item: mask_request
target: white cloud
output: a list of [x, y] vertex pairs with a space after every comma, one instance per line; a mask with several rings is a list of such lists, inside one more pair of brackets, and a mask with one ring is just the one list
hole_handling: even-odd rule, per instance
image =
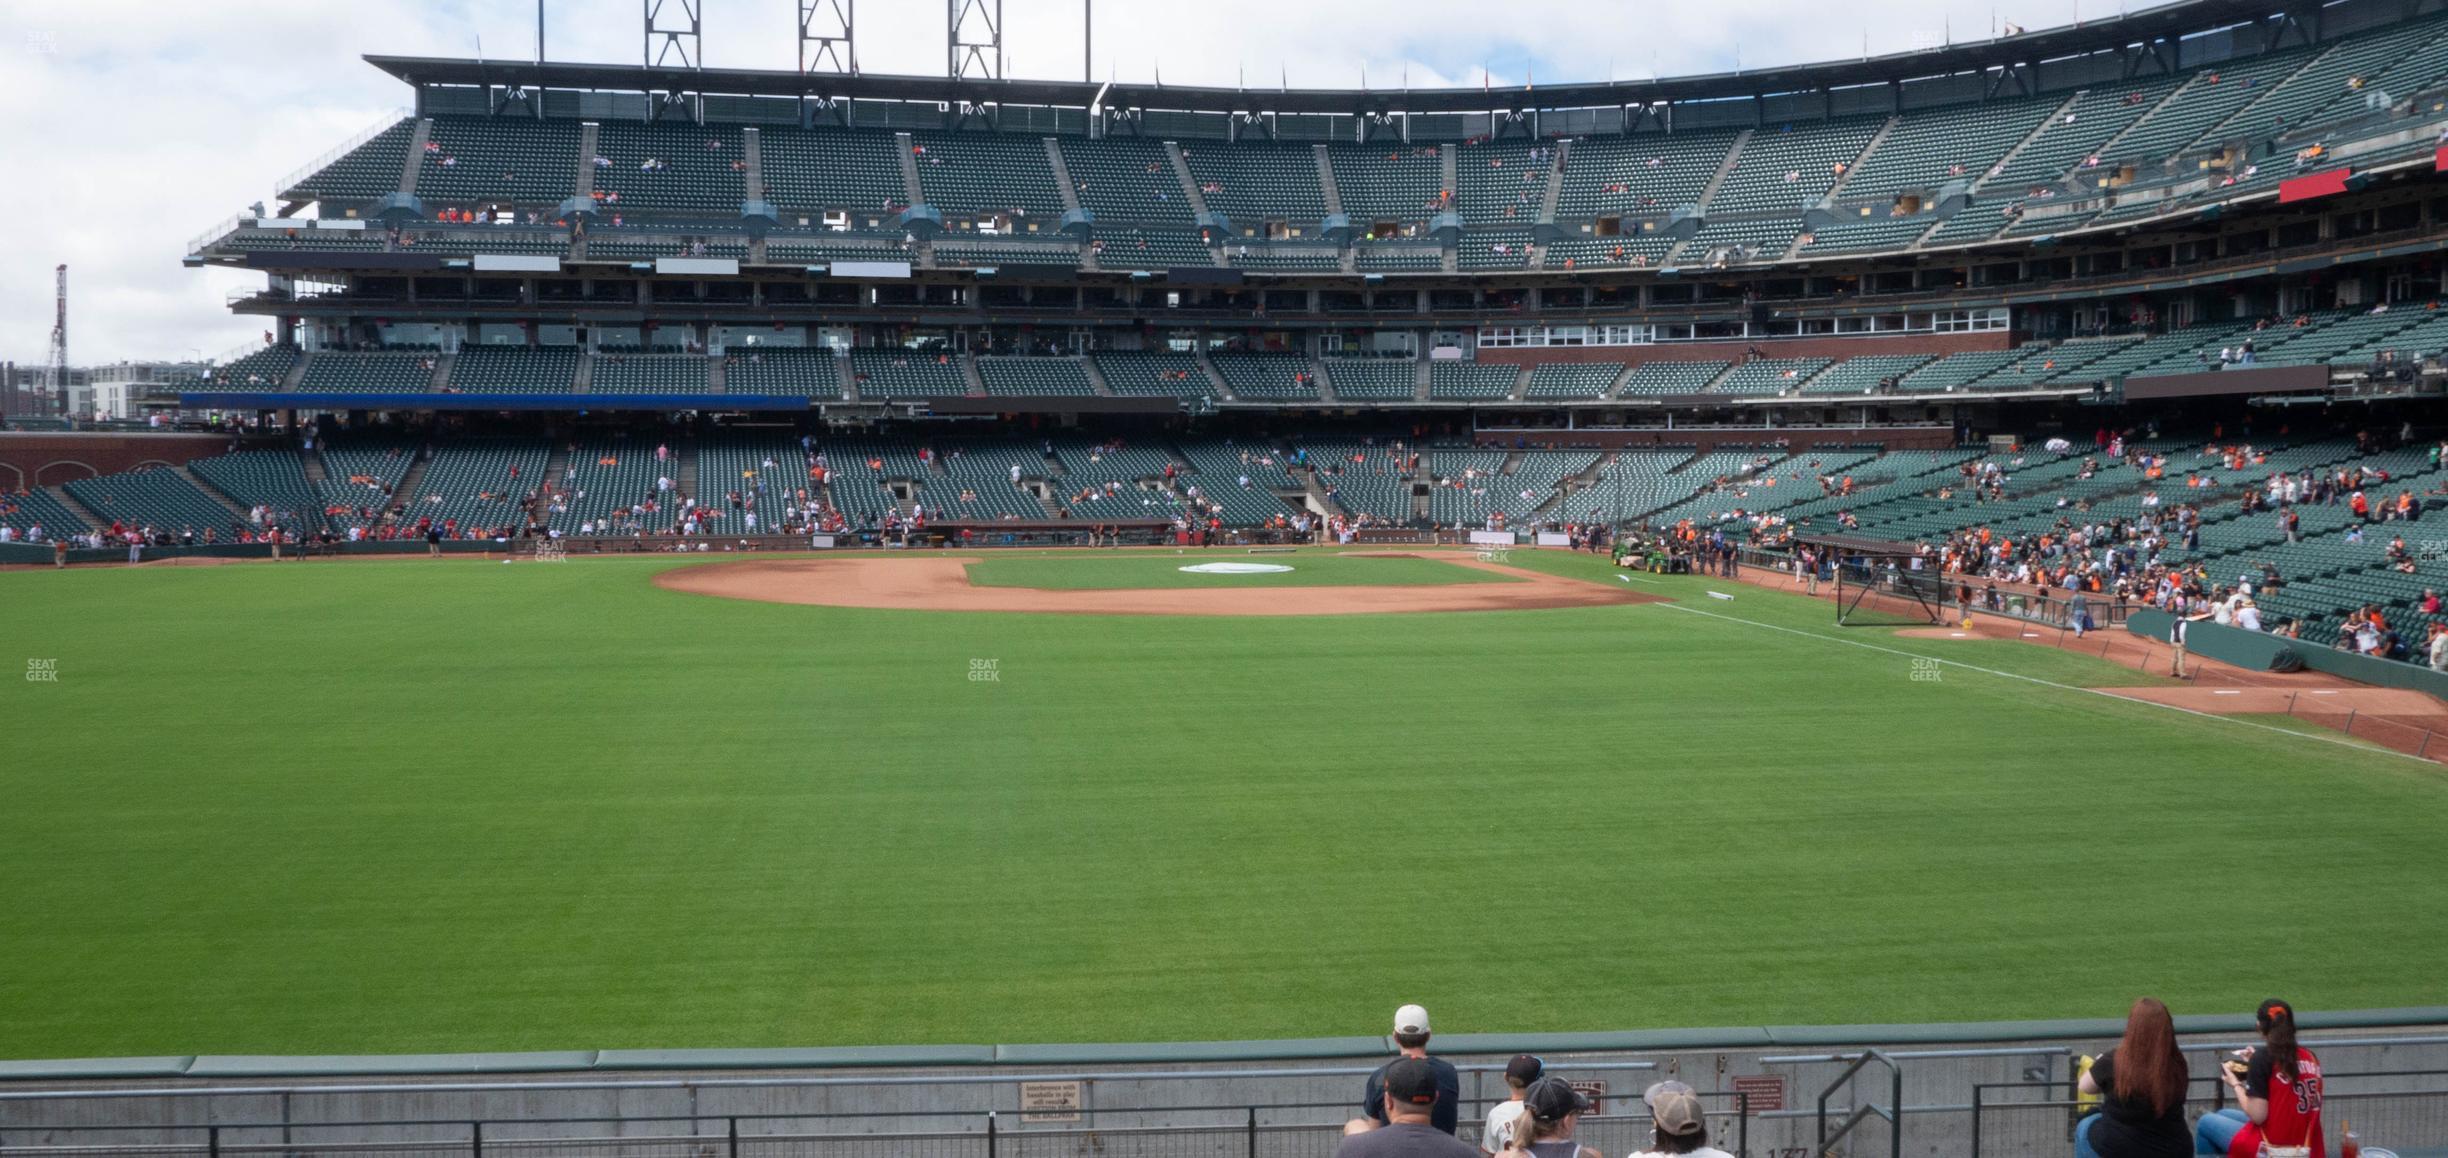
[[[27, 6], [0, 27], [0, 148], [10, 169], [13, 209], [0, 216], [0, 358], [37, 361], [48, 339], [52, 265], [71, 265], [72, 355], [78, 363], [219, 353], [259, 339], [261, 322], [229, 316], [223, 299], [261, 276], [180, 268], [186, 242], [408, 100], [407, 90], [357, 59], [371, 53], [533, 58], [533, 4], [525, 0], [246, 0], [174, 5], [152, 0], [85, 0], [77, 5]], [[1926, 0], [1845, 10], [1803, 0], [1521, 0], [1497, 7], [1482, 0], [1245, 0], [1227, 5], [1181, 0], [1108, 0], [1096, 6], [1096, 76], [1187, 85], [1334, 86], [1411, 86], [1473, 85], [1486, 67], [1497, 85], [1701, 73], [1861, 55], [1909, 49], [1948, 30], [1957, 41], [1987, 36], [1994, 19], [2038, 27], [2113, 15], [2119, 0]], [[793, 0], [706, 0], [706, 64], [717, 67], [793, 68]], [[940, 73], [945, 65], [941, 6], [930, 0], [860, 5], [860, 66], [870, 72]], [[1012, 75], [1069, 78], [1081, 75], [1079, 0], [1005, 0]], [[631, 61], [641, 58], [638, 0], [546, 0], [549, 43], [555, 59]]]

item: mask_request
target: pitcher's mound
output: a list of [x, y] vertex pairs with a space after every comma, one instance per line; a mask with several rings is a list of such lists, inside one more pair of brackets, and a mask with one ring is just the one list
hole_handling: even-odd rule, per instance
[[921, 610], [1126, 615], [1206, 615], [1269, 616], [1524, 610], [1654, 602], [1660, 598], [1583, 581], [1457, 559], [1452, 564], [1518, 577], [1519, 582], [1404, 586], [1331, 586], [1288, 588], [1083, 589], [1077, 590], [970, 586], [965, 569], [975, 554], [736, 561], [675, 569], [657, 574], [655, 584], [670, 590], [740, 599], [810, 605]]

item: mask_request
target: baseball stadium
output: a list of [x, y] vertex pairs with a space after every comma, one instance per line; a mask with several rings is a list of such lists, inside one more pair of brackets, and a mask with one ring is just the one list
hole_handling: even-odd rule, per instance
[[948, 0], [943, 76], [861, 71], [850, 0], [798, 0], [798, 62], [707, 66], [697, 0], [645, 0], [641, 63], [568, 62], [532, 60], [367, 55], [405, 110], [349, 140], [296, 142], [303, 168], [163, 262], [250, 279], [226, 304], [263, 341], [142, 384], [110, 415], [70, 396], [64, 294], [51, 371], [13, 393], [0, 443], [0, 651], [25, 668], [0, 705], [0, 1158], [292, 1156], [1179, 1158], [1354, 1155], [2448, 1155], [2448, 164], [2448, 5], [2435, 0], [2185, 0], [1890, 54], [1701, 75], [1425, 88], [1207, 87], [1007, 76], [1000, 2]]

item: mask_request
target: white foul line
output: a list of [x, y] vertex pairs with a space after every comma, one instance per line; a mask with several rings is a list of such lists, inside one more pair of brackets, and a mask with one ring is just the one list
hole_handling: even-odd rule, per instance
[[2335, 737], [2315, 732], [2303, 732], [2148, 700], [2133, 699], [2097, 689], [2073, 686], [2026, 675], [1995, 670], [1941, 657], [1927, 656], [1874, 644], [1711, 612], [1672, 602], [1658, 605], [1669, 609], [1914, 659], [1935, 662], [2003, 678], [2022, 681], [2056, 689], [2098, 696], [2122, 703], [2146, 705], [2231, 725], [2249, 727], [2282, 735], [2315, 740], [2340, 746], [2359, 752], [2386, 754], [2436, 767], [2429, 759], [2374, 745], [2359, 744], [2343, 737]]

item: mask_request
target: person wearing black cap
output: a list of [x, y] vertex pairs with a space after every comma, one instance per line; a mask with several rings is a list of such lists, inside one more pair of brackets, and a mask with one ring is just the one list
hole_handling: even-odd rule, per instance
[[1481, 1158], [1475, 1149], [1434, 1125], [1432, 1116], [1443, 1095], [1439, 1074], [1427, 1058], [1406, 1057], [1397, 1059], [1382, 1070], [1384, 1092], [1379, 1109], [1385, 1124], [1380, 1127], [1364, 1117], [1353, 1124], [1360, 1132], [1350, 1133], [1335, 1149], [1333, 1158]]
[[1543, 1075], [1543, 1061], [1532, 1055], [1516, 1055], [1507, 1065], [1504, 1078], [1510, 1092], [1509, 1099], [1497, 1103], [1489, 1110], [1481, 1134], [1480, 1149], [1487, 1154], [1497, 1154], [1511, 1145], [1515, 1124], [1524, 1110], [1524, 1098], [1526, 1089]]
[[1562, 1078], [1548, 1076], [1537, 1079], [1524, 1093], [1522, 1115], [1515, 1121], [1512, 1141], [1499, 1158], [1601, 1158], [1596, 1150], [1581, 1145], [1572, 1138], [1581, 1113], [1590, 1107], [1589, 1100]]
[[1388, 1120], [1383, 1109], [1386, 1077], [1392, 1066], [1404, 1058], [1424, 1061], [1436, 1076], [1437, 1096], [1432, 1109], [1432, 1125], [1450, 1136], [1457, 1132], [1460, 1097], [1459, 1075], [1451, 1064], [1428, 1056], [1426, 1047], [1431, 1035], [1427, 1010], [1416, 1004], [1406, 1004], [1396, 1012], [1390, 1037], [1402, 1057], [1372, 1073], [1366, 1083], [1360, 1117], [1347, 1125], [1347, 1132], [1384, 1124]]

